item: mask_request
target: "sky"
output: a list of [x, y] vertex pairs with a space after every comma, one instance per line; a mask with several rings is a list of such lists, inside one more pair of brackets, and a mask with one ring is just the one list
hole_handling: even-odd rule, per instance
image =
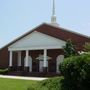
[[[50, 23], [51, 19], [52, 11], [52, 1], [54, 0], [0, 0], [0, 48], [12, 41], [21, 35], [22, 35], [26, 32], [33, 29], [34, 28], [39, 25], [43, 23], [43, 22]], [[56, 0], [56, 10], [57, 22], [59, 23], [60, 27], [62, 27], [70, 30], [76, 32], [89, 36], [90, 36], [90, 0]]]

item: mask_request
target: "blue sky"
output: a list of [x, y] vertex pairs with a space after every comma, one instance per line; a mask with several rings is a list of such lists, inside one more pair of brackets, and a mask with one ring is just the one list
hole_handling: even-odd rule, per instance
[[[52, 0], [0, 0], [0, 32], [1, 30], [0, 37], [0, 47], [4, 46], [5, 45], [19, 36], [30, 30], [40, 24], [44, 22], [50, 23], [51, 16], [52, 12]], [[64, 28], [69, 29], [72, 31], [74, 31], [85, 35], [90, 36], [90, 4], [90, 0], [56, 0], [56, 11], [57, 21], [60, 25], [60, 26]]]

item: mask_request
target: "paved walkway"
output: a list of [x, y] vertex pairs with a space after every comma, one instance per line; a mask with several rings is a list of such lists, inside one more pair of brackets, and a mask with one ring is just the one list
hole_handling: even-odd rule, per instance
[[29, 77], [17, 76], [12, 76], [4, 75], [0, 75], [0, 78], [5, 78], [16, 79], [29, 80], [35, 80], [39, 81], [47, 79], [48, 78], [36, 77]]

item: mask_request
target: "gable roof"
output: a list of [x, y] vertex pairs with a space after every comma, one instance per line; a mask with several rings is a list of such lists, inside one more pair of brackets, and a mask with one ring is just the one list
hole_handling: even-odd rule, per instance
[[49, 35], [62, 40], [66, 41], [67, 39], [71, 39], [72, 41], [76, 43], [78, 43], [82, 42], [80, 43], [85, 42], [90, 42], [90, 37], [84, 35], [74, 32], [71, 31], [63, 28], [61, 27], [54, 26], [50, 24], [44, 23], [31, 30], [19, 37], [8, 44], [1, 48], [2, 49], [5, 47], [7, 47], [19, 40], [33, 32], [36, 31]]
[[46, 24], [46, 23], [43, 25], [38, 29], [36, 30], [38, 31], [45, 34], [50, 35], [59, 39], [61, 39], [67, 41], [65, 40], [70, 39], [75, 42], [79, 42], [79, 40], [82, 41], [90, 41], [90, 38], [89, 37], [75, 32], [65, 29], [61, 27], [54, 26], [50, 24]]

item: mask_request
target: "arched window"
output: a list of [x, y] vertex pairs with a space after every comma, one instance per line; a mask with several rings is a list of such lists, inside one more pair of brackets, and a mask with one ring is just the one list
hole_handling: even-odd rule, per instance
[[56, 66], [57, 68], [56, 69], [57, 73], [60, 73], [59, 66], [61, 62], [62, 64], [64, 57], [64, 55], [58, 55], [56, 61]]

